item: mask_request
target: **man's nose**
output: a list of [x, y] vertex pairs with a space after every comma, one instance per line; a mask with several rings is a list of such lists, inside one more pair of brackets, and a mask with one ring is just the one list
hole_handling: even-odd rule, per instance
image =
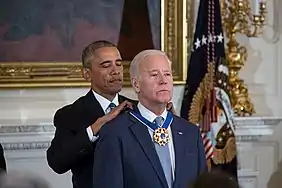
[[168, 83], [167, 78], [164, 74], [160, 74], [160, 83], [163, 84], [167, 84]]
[[112, 67], [112, 74], [117, 75], [121, 74], [121, 66], [118, 66], [114, 63]]

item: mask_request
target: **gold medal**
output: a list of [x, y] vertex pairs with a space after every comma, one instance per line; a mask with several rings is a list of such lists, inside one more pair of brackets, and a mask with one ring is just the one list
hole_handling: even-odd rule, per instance
[[169, 141], [169, 137], [168, 130], [165, 128], [157, 128], [154, 132], [153, 138], [154, 136], [154, 141], [160, 145], [161, 146], [165, 146]]

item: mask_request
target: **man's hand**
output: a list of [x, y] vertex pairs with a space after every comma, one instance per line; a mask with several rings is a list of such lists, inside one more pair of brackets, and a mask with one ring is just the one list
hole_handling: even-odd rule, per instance
[[177, 115], [176, 112], [175, 108], [174, 107], [172, 102], [168, 102], [166, 107], [168, 111], [170, 111], [172, 114]]
[[98, 135], [97, 134], [100, 130], [104, 124], [110, 121], [116, 117], [116, 116], [120, 114], [120, 112], [127, 108], [133, 109], [132, 108], [132, 103], [128, 102], [129, 101], [125, 101], [123, 102], [113, 109], [112, 110], [112, 111], [105, 115], [100, 118], [99, 118], [91, 125], [91, 129], [92, 129], [94, 135]]

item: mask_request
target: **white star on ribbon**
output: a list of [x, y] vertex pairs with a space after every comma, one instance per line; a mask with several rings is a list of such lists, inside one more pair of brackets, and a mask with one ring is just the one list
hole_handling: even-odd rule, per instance
[[196, 49], [197, 49], [201, 46], [201, 42], [198, 37], [196, 43], [195, 41]]
[[201, 41], [202, 39], [202, 45], [207, 44], [207, 37], [206, 39], [205, 35], [203, 35]]
[[223, 36], [221, 32], [218, 36], [218, 40], [217, 41], [218, 43], [222, 43], [223, 41]]

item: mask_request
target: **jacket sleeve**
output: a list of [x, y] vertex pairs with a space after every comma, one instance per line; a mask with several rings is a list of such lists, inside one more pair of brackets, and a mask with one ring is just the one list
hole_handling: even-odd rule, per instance
[[56, 112], [54, 119], [54, 124], [56, 128], [54, 137], [52, 141], [50, 146], [47, 151], [47, 160], [49, 165], [56, 173], [60, 174], [64, 173], [68, 171], [80, 160], [85, 156], [93, 151], [93, 147], [85, 128], [85, 130], [81, 129], [75, 130], [71, 130], [70, 127], [78, 127], [81, 125], [73, 125], [76, 124], [80, 124], [79, 120], [75, 120], [76, 114], [71, 113], [70, 109], [61, 109]]
[[[93, 187], [98, 188], [124, 188], [123, 175], [123, 168], [122, 159], [121, 142], [117, 136], [110, 130], [103, 126], [103, 130], [101, 132], [100, 137], [95, 150], [94, 157], [95, 158], [93, 172]], [[117, 125], [109, 125], [110, 128]]]

